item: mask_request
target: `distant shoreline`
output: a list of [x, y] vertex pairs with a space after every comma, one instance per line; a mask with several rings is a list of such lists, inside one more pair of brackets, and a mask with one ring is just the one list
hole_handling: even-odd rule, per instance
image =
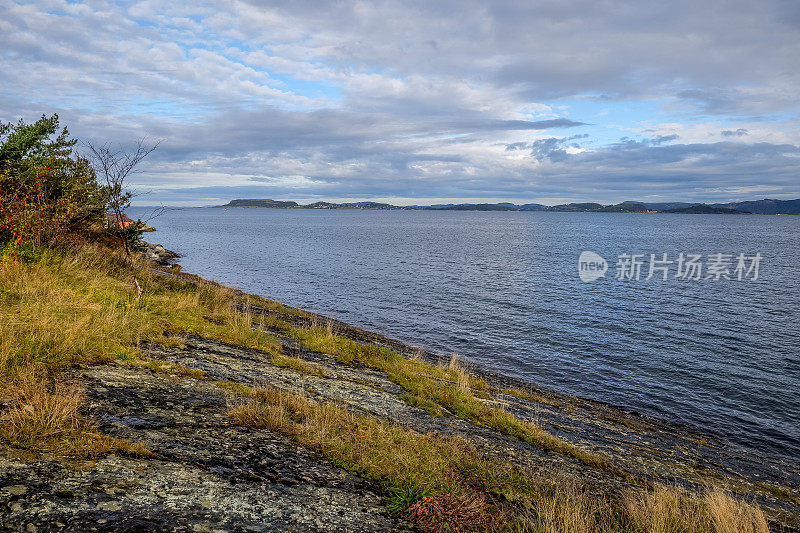
[[524, 211], [549, 212], [629, 213], [705, 214], [741, 214], [800, 215], [800, 200], [774, 200], [770, 199], [722, 204], [712, 204], [677, 202], [649, 203], [628, 201], [616, 204], [608, 205], [597, 203], [573, 203], [550, 206], [539, 204], [487, 203], [471, 204], [444, 204], [424, 206], [419, 205], [399, 206], [386, 203], [372, 202], [354, 202], [342, 203], [318, 202], [302, 205], [292, 201], [280, 201], [269, 199], [235, 199], [226, 204], [212, 207], [220, 208], [255, 209], [346, 209], [369, 210], [422, 210], [445, 211]]

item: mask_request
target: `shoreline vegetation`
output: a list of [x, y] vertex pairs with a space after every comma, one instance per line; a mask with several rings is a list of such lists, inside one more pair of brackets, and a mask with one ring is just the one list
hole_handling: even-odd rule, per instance
[[800, 527], [800, 492], [781, 476], [748, 474], [747, 458], [690, 431], [484, 372], [454, 355], [445, 359], [355, 327], [182, 272], [179, 265], [164, 266], [171, 254], [141, 240], [144, 225], [121, 216], [130, 199], [115, 172], [149, 149], [140, 144], [133, 156], [100, 146], [104, 167], [72, 153], [74, 143], [53, 115], [34, 124], [0, 125], [0, 372], [0, 528], [16, 531], [67, 530], [115, 531], [315, 530], [327, 531], [734, 532], [788, 531]]
[[425, 210], [448, 211], [515, 211], [560, 212], [623, 213], [713, 214], [800, 214], [800, 200], [780, 200], [766, 199], [757, 201], [737, 202], [722, 204], [712, 204], [677, 202], [647, 203], [631, 201], [610, 205], [595, 203], [573, 203], [550, 206], [539, 204], [488, 203], [470, 204], [444, 204], [424, 206], [414, 205], [402, 206], [368, 201], [344, 203], [316, 202], [303, 205], [293, 201], [280, 201], [269, 199], [235, 199], [226, 204], [214, 207], [223, 208], [262, 208], [285, 209], [352, 209], [375, 210]]

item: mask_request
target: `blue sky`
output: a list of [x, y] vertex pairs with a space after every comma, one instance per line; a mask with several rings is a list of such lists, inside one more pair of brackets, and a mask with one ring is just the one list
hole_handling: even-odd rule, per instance
[[45, 0], [38, 2], [3, 2], [0, 11], [0, 121], [32, 120], [56, 111], [77, 138], [126, 144], [143, 136], [162, 143], [134, 179], [138, 204], [207, 205], [243, 197], [312, 200], [382, 200], [401, 204], [492, 201], [537, 202], [651, 200], [719, 201], [800, 197], [800, 72], [800, 5], [793, 1], [725, 2], [466, 1], [216, 2], [182, 3], [159, 0], [119, 2]]

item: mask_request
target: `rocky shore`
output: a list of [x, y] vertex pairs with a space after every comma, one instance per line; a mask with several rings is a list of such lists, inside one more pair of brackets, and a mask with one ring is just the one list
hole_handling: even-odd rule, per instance
[[176, 260], [180, 258], [179, 254], [173, 251], [166, 249], [160, 244], [153, 244], [142, 241], [145, 247], [142, 253], [142, 257], [146, 260], [154, 263], [160, 266], [170, 266], [175, 264]]
[[[487, 454], [541, 475], [584, 486], [600, 498], [630, 487], [632, 477], [642, 488], [655, 481], [694, 488], [713, 483], [762, 505], [775, 531], [800, 531], [800, 467], [795, 463], [764, 465], [758, 456], [681, 427], [473, 368], [469, 372], [483, 377], [490, 386], [482, 401], [501, 407], [523, 420], [533, 420], [560, 438], [591, 451], [607, 455], [628, 477], [593, 467], [567, 455], [544, 450], [487, 427], [472, 424], [450, 412], [435, 417], [401, 399], [405, 391], [380, 372], [357, 363], [344, 364], [328, 353], [311, 351], [261, 319], [273, 317], [300, 327], [322, 322], [346, 339], [388, 347], [406, 356], [440, 364], [440, 357], [331, 319], [289, 309], [247, 305], [254, 327], [269, 329], [281, 342], [283, 352], [314, 365], [315, 373], [277, 365], [261, 351], [193, 335], [183, 335], [173, 347], [146, 343], [142, 348], [148, 357], [187, 370], [176, 375], [118, 363], [75, 369], [72, 375], [86, 387], [88, 413], [106, 434], [146, 444], [153, 456], [141, 458], [112, 455], [94, 460], [71, 460], [0, 446], [0, 529], [12, 531], [413, 531], [412, 523], [387, 512], [379, 487], [274, 431], [237, 426], [226, 413], [239, 400], [219, 383], [258, 384], [301, 393], [312, 399], [335, 402], [351, 411], [371, 415], [417, 431], [462, 437]], [[157, 245], [149, 245], [146, 255], [158, 263], [176, 257]], [[191, 278], [165, 269], [163, 276]], [[510, 387], [527, 392], [511, 394]]]

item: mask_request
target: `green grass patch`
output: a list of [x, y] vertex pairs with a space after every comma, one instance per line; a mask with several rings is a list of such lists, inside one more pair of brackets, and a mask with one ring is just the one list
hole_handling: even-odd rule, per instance
[[438, 366], [419, 360], [405, 358], [395, 351], [383, 346], [361, 343], [336, 335], [331, 327], [296, 328], [285, 322], [273, 318], [264, 323], [293, 338], [311, 350], [336, 355], [337, 361], [347, 364], [357, 361], [385, 373], [390, 380], [403, 388], [407, 392], [400, 397], [410, 405], [423, 409], [434, 416], [441, 416], [445, 410], [464, 420], [474, 424], [489, 427], [538, 447], [570, 456], [586, 464], [628, 477], [614, 466], [606, 456], [584, 450], [555, 436], [536, 424], [518, 419], [511, 413], [490, 405], [482, 397], [489, 388], [485, 380], [469, 376], [463, 368], [453, 360], [449, 366]]

